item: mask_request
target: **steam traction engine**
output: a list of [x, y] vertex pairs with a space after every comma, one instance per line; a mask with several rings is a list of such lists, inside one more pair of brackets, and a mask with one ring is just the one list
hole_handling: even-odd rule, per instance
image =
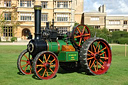
[[54, 29], [49, 29], [49, 26], [47, 22], [46, 28], [41, 34], [41, 6], [36, 6], [34, 7], [35, 13], [35, 39], [31, 39], [27, 46], [27, 49], [22, 52], [19, 56], [17, 62], [17, 66], [19, 70], [22, 74], [30, 74], [34, 73], [39, 79], [49, 79], [53, 78], [56, 74], [59, 68], [59, 66], [63, 69], [67, 71], [77, 71], [82, 68], [87, 74], [100, 75], [106, 73], [110, 66], [112, 58], [112, 56], [109, 44], [103, 39], [97, 37], [91, 38], [91, 35], [89, 30], [87, 26], [85, 25], [79, 25], [73, 28], [73, 29], [72, 33], [67, 33], [67, 35], [64, 35], [60, 33], [58, 33], [58, 31]]

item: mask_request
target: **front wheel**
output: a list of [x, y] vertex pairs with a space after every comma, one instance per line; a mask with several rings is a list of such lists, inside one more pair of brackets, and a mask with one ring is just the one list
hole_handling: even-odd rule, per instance
[[53, 53], [49, 51], [43, 51], [38, 54], [37, 55], [34, 59], [32, 67], [33, 67], [34, 73], [38, 78], [44, 80], [42, 79], [47, 80], [53, 78], [56, 74], [58, 70], [59, 66], [59, 62], [56, 55]]
[[20, 73], [22, 73], [24, 75], [28, 74], [32, 74], [32, 70], [31, 72], [32, 68], [32, 57], [27, 50], [25, 50], [22, 52], [21, 53], [18, 58], [17, 61], [17, 68], [19, 69]]

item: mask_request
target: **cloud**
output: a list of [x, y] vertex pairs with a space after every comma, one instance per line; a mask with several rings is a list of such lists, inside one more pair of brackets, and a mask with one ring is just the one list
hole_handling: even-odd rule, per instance
[[126, 13], [128, 13], [128, 4], [125, 3], [125, 1], [119, 1], [120, 7], [119, 11]]
[[96, 1], [93, 5], [93, 9], [94, 7], [96, 11], [99, 7], [100, 5], [101, 7], [101, 4], [97, 2]]
[[88, 12], [96, 10], [94, 11], [98, 11], [98, 9], [101, 5], [105, 4], [106, 6], [106, 10], [107, 14], [128, 14], [128, 1], [126, 0], [83, 0], [85, 1], [84, 6], [84, 12]]

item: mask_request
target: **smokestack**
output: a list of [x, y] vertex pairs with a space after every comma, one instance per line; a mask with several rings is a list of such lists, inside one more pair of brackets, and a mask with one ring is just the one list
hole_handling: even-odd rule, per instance
[[40, 5], [36, 5], [34, 6], [35, 16], [35, 39], [37, 40], [41, 38], [41, 6]]

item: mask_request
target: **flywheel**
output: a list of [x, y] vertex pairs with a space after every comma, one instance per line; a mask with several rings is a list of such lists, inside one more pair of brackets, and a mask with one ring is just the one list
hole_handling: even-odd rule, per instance
[[75, 28], [74, 26], [71, 37], [71, 40], [74, 46], [78, 48], [81, 48], [83, 43], [91, 37], [91, 35], [89, 29], [86, 25], [81, 25], [83, 24], [79, 25], [78, 24]]

